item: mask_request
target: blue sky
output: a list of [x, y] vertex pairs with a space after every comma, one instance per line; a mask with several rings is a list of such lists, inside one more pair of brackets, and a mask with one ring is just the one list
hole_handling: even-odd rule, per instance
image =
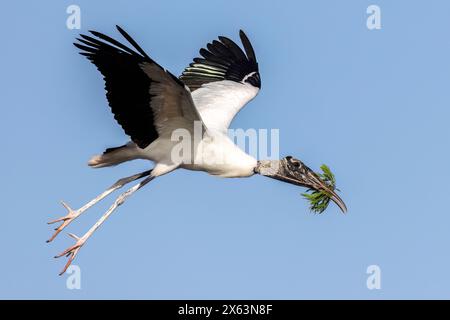
[[[450, 26], [448, 1], [244, 1], [152, 1], [88, 1], [4, 2], [0, 20], [2, 51], [0, 79], [2, 113], [0, 131], [3, 136], [0, 241], [0, 298], [87, 299], [91, 298], [206, 299], [222, 298], [285, 299], [316, 298], [450, 298], [450, 259], [448, 255], [450, 215], [448, 208], [450, 88]], [[120, 178], [149, 168], [150, 164], [140, 161], [97, 171], [86, 166], [89, 156], [128, 141], [108, 110], [101, 76], [89, 62], [77, 54], [72, 44], [78, 33], [93, 29], [117, 37], [116, 23], [125, 28], [155, 60], [178, 75], [197, 53], [198, 49], [221, 34], [237, 40], [240, 27], [245, 30], [255, 47], [262, 78], [262, 92], [235, 119], [232, 128], [280, 128], [280, 154], [295, 156], [316, 170], [324, 162], [333, 170], [350, 212], [344, 216], [333, 205], [322, 215], [311, 214], [299, 188], [261, 177], [245, 179], [219, 179], [200, 173], [180, 170], [156, 180], [128, 200], [85, 245], [75, 263], [81, 267], [81, 290], [66, 289], [67, 275], [57, 276], [65, 261], [51, 258], [73, 242], [64, 233], [50, 245], [44, 242], [52, 232], [46, 221], [66, 213], [58, 201], [64, 199], [76, 209]], [[68, 231], [82, 235], [113, 201], [112, 196], [71, 225]], [[66, 7], [72, 3], [81, 7], [81, 30], [66, 29]], [[366, 8], [372, 4], [381, 6], [382, 30], [368, 30]], [[367, 290], [367, 266], [378, 265], [381, 269], [381, 290]]]

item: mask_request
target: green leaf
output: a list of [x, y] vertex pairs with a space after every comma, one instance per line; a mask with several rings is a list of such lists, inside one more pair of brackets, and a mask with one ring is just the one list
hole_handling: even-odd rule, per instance
[[[324, 191], [320, 191], [309, 189], [308, 188], [307, 192], [301, 195], [309, 201], [309, 206], [311, 211], [319, 214], [323, 213], [328, 206], [331, 199], [329, 193]], [[331, 171], [328, 166], [324, 164], [320, 167], [323, 173], [317, 173], [320, 179], [325, 182], [330, 189], [334, 191], [336, 188], [336, 183], [334, 174]]]

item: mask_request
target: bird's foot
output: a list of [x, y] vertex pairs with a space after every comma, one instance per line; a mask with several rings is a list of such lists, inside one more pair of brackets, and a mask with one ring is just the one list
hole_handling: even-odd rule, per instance
[[48, 222], [48, 224], [52, 224], [60, 222], [62, 222], [58, 227], [54, 229], [55, 231], [51, 238], [47, 240], [47, 243], [50, 242], [63, 230], [76, 218], [81, 214], [81, 210], [74, 210], [69, 207], [64, 201], [61, 201], [62, 205], [68, 210], [68, 214], [65, 216]]
[[60, 275], [64, 274], [75, 258], [81, 248], [84, 244], [87, 238], [87, 237], [84, 236], [80, 238], [75, 235], [69, 232], [69, 236], [75, 239], [76, 243], [72, 246], [55, 256], [55, 258], [59, 258], [60, 257], [65, 256], [69, 258], [66, 264], [63, 269], [59, 274]]

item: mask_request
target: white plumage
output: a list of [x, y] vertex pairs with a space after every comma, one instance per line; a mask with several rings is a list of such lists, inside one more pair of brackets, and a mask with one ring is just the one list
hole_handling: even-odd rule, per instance
[[213, 82], [205, 84], [200, 88], [192, 92], [192, 98], [204, 122], [209, 129], [219, 131], [226, 133], [233, 119], [240, 110], [251, 100], [257, 95], [259, 89], [248, 83], [238, 83], [228, 80], [222, 80], [224, 81]]

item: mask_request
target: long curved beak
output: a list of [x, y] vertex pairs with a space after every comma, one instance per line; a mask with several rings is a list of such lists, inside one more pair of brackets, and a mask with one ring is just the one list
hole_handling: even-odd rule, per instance
[[300, 186], [319, 191], [323, 191], [329, 194], [331, 200], [340, 208], [343, 213], [347, 213], [347, 208], [344, 202], [335, 191], [330, 188], [316, 173], [307, 167], [308, 166], [303, 165], [301, 174], [298, 170], [288, 170], [290, 171], [283, 174], [279, 173], [279, 172], [272, 176], [274, 178], [278, 180], [288, 182], [288, 183]]
[[336, 192], [332, 190], [328, 190], [328, 191], [331, 195], [331, 199], [341, 210], [344, 214], [347, 212], [347, 208], [343, 200], [338, 196]]

